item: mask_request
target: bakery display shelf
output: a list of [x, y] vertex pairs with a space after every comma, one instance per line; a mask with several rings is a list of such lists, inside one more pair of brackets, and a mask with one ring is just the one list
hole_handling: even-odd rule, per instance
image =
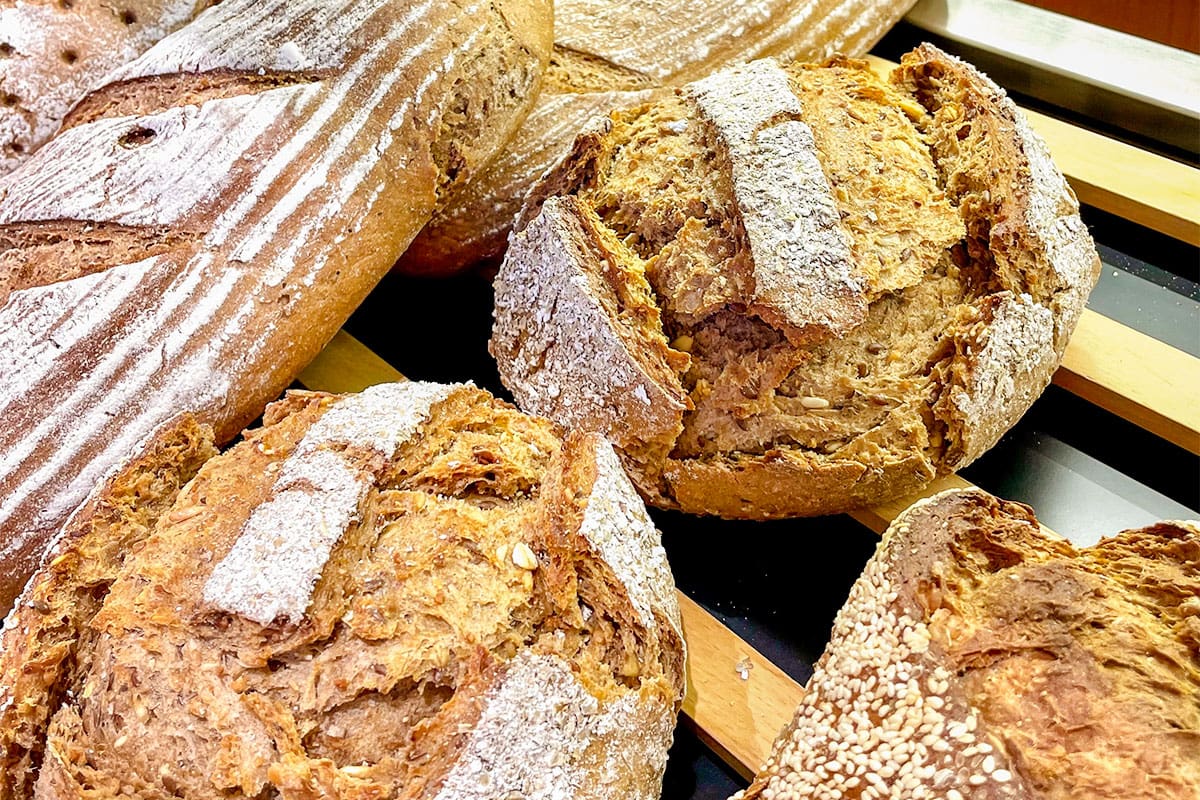
[[[1195, 516], [1200, 442], [1200, 298], [1194, 278], [1195, 245], [1200, 244], [1200, 170], [1041, 114], [1030, 114], [1033, 125], [1048, 143], [1083, 203], [1184, 244], [1183, 289], [1145, 280], [1101, 246], [1105, 273], [1091, 305], [1107, 310], [1130, 306], [1124, 314], [1086, 310], [1044, 403], [1059, 409], [1078, 403], [1100, 416], [1104, 430], [1083, 430], [1084, 438], [1144, 437], [1131, 447], [1152, 450], [1160, 460], [1157, 476], [1174, 475], [1174, 490], [1131, 477], [1126, 461], [1116, 468], [1025, 421], [969, 474], [1011, 476], [1013, 484], [979, 478], [979, 484], [1022, 501], [1049, 492], [1059, 519], [1072, 513], [1073, 505], [1088, 503], [1105, 526], [1085, 534], [1083, 525], [1061, 531], [1075, 542], [1161, 517]], [[669, 767], [664, 798], [724, 798], [757, 768], [803, 693], [802, 684], [819, 654], [833, 616], [873, 546], [873, 537], [910, 503], [944, 489], [973, 485], [965, 476], [952, 475], [937, 480], [923, 492], [865, 509], [848, 517], [761, 523], [740, 523], [655, 513], [677, 576], [689, 657], [685, 720]], [[347, 327], [362, 331], [371, 348], [342, 330], [300, 377], [300, 384], [317, 390], [354, 391], [407, 374], [433, 380], [470, 379], [503, 394], [486, 350], [491, 292], [485, 281], [469, 276], [438, 284], [392, 276], [375, 292]], [[454, 297], [458, 313], [453, 328], [412, 360], [404, 345], [429, 332], [426, 308], [433, 298]], [[1095, 224], [1092, 231], [1100, 244], [1118, 247]], [[875, 58], [880, 70], [891, 65]]]

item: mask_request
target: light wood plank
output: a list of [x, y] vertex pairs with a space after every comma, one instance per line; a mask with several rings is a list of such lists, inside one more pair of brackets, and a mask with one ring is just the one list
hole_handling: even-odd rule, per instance
[[363, 344], [342, 329], [335, 336], [323, 350], [298, 377], [299, 382], [311, 389], [339, 393], [358, 392], [374, 384], [404, 380], [404, 376]]
[[1200, 359], [1090, 310], [1082, 316], [1054, 379], [1055, 383], [1088, 401], [1194, 453], [1200, 452]]
[[[1068, 179], [1080, 201], [1193, 245], [1200, 245], [1200, 170], [1023, 107], [1032, 127], [1046, 142], [1057, 165]], [[868, 55], [874, 70], [885, 77], [897, 65], [893, 62]]]
[[763, 762], [778, 734], [790, 720], [804, 690], [799, 684], [681, 591], [679, 599], [688, 651], [688, 684], [683, 710], [701, 739], [727, 763], [749, 780]]

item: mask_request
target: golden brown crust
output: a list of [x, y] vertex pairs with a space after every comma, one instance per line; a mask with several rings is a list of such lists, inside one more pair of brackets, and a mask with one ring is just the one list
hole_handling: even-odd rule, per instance
[[608, 443], [592, 433], [562, 439], [552, 422], [524, 415], [474, 387], [407, 383], [378, 385], [353, 396], [295, 392], [268, 410], [263, 425], [224, 454], [210, 458], [167, 508], [156, 495], [158, 521], [129, 552], [99, 529], [91, 536], [108, 556], [104, 584], [85, 583], [61, 556], [34, 581], [56, 621], [63, 605], [86, 597], [87, 614], [65, 630], [50, 626], [0, 653], [0, 691], [23, 681], [22, 717], [0, 754], [19, 763], [27, 780], [4, 799], [132, 796], [202, 798], [311, 797], [484, 800], [515, 791], [535, 800], [562, 797], [566, 787], [583, 787], [580, 798], [641, 798], [658, 790], [683, 685], [683, 645], [674, 590], [658, 535]]
[[920, 796], [1057, 800], [1084, 795], [1097, 798], [1192, 798], [1200, 788], [1200, 653], [1195, 646], [1200, 584], [1200, 528], [1194, 523], [1164, 523], [1118, 534], [1082, 551], [1041, 529], [1029, 508], [976, 491], [955, 491], [916, 504], [895, 520], [836, 620], [830, 643], [818, 664], [801, 707], [753, 784], [740, 798], [807, 796], [818, 786], [833, 797], [857, 797], [871, 785], [879, 798]]
[[503, 255], [506, 238], [527, 190], [544, 171], [567, 152], [572, 138], [592, 117], [645, 102], [646, 90], [682, 85], [724, 66], [767, 56], [818, 61], [837, 52], [861, 56], [909, 9], [913, 0], [890, 0], [884, 3], [859, 0], [770, 0], [748, 3], [737, 0], [707, 0], [703, 3], [643, 2], [634, 3], [605, 0], [558, 0], [555, 5], [555, 50], [544, 91], [526, 126], [491, 167], [458, 193], [436, 215], [396, 266], [407, 274], [449, 275], [482, 262], [493, 263]]
[[0, 643], [0, 772], [13, 778], [0, 783], [0, 800], [28, 797], [43, 753], [43, 732], [51, 714], [67, 692], [78, 689], [72, 678], [79, 650], [91, 640], [90, 623], [125, 560], [149, 536], [159, 518], [168, 512], [182, 487], [216, 451], [212, 445], [212, 430], [186, 414], [166, 424], [147, 441], [139, 454], [120, 467], [72, 517], [50, 553], [48, 562], [28, 585], [7, 617]]
[[7, 248], [0, 260], [0, 423], [1, 571], [19, 581], [33, 570], [47, 540], [107, 468], [164, 418], [186, 409], [214, 426], [219, 441], [229, 440], [314, 357], [402, 251], [450, 188], [479, 169], [514, 129], [530, 102], [550, 49], [549, 0], [462, 0], [434, 3], [388, 3], [360, 0], [341, 6], [310, 2], [226, 0], [116, 72], [90, 96], [88, 121], [64, 130], [0, 183], [0, 223]]
[[[651, 503], [701, 513], [763, 518], [840, 512], [907, 493], [978, 458], [1024, 413], [1049, 382], [1097, 274], [1098, 260], [1069, 189], [1009, 99], [978, 71], [925, 46], [907, 56], [890, 83], [874, 75], [865, 62], [844, 58], [783, 68], [767, 60], [732, 68], [681, 89], [677, 96], [615, 114], [581, 134], [570, 154], [530, 191], [497, 281], [494, 347], [502, 378], [521, 405], [610, 435]], [[580, 277], [577, 297], [565, 297], [552, 277], [599, 272], [597, 263], [548, 244], [570, 239], [562, 210], [597, 216], [624, 246], [606, 252], [624, 266], [604, 273], [625, 288], [612, 308]], [[630, 372], [653, 376], [650, 387], [598, 379], [587, 372], [591, 363], [631, 365]], [[682, 407], [681, 425], [644, 424], [644, 396], [659, 414]], [[543, 359], [543, 353], [575, 350], [589, 355], [575, 360]], [[641, 325], [641, 331], [616, 338], [604, 332]], [[600, 324], [580, 325], [585, 307]], [[673, 405], [653, 402], [654, 397], [679, 397]]]

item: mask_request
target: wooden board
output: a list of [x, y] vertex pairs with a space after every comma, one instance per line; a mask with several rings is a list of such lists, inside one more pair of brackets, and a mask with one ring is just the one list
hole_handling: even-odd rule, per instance
[[1054, 379], [1055, 383], [1088, 401], [1196, 454], [1200, 452], [1200, 360], [1129, 327], [1091, 311], [1084, 311]]
[[[1032, 128], [1045, 140], [1055, 161], [1082, 202], [1193, 245], [1200, 245], [1200, 170], [1023, 107]], [[868, 55], [873, 68], [885, 77], [896, 66], [895, 62]]]

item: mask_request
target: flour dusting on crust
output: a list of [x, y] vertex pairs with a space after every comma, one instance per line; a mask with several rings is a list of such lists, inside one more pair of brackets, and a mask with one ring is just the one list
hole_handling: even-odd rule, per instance
[[[621, 797], [655, 799], [660, 785], [669, 743], [672, 714], [658, 702], [630, 692], [606, 705], [590, 693], [561, 658], [524, 651], [510, 662], [501, 680], [485, 695], [482, 712], [461, 755], [434, 800], [493, 800], [510, 797], [525, 800], [603, 800], [622, 788]], [[634, 776], [651, 776], [642, 783], [642, 794], [628, 794], [638, 783]]]
[[294, 624], [302, 618], [311, 599], [312, 590], [337, 542], [349, 527], [357, 521], [360, 505], [377, 477], [342, 454], [341, 448], [368, 448], [390, 459], [427, 419], [433, 407], [464, 386], [413, 382], [377, 385], [339, 401], [312, 426], [284, 464], [274, 487], [276, 496], [253, 511], [230, 552], [215, 567], [204, 587], [205, 602], [267, 626], [280, 617]]

